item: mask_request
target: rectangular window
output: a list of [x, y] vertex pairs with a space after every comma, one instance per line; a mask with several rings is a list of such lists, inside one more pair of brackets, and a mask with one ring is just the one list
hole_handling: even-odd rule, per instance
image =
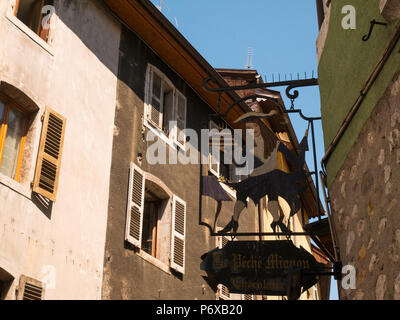
[[5, 102], [5, 99], [0, 98], [0, 173], [1, 173], [19, 182], [20, 175], [20, 171], [26, 135], [28, 119], [27, 113], [15, 105], [10, 102]]
[[211, 152], [212, 152], [211, 147], [210, 149], [209, 164], [209, 168], [210, 172], [218, 177], [223, 179], [224, 181], [233, 183], [237, 183], [241, 181], [245, 178], [244, 176], [240, 176], [236, 174], [236, 167], [234, 163], [227, 164], [224, 160], [224, 154], [221, 150], [219, 155], [220, 157], [219, 162], [217, 159], [213, 159]]
[[48, 41], [51, 20], [51, 16], [54, 10], [54, 0], [15, 0], [15, 4], [14, 11], [15, 16], [26, 25], [34, 32], [41, 37], [44, 41]]
[[185, 96], [175, 88], [171, 82], [163, 73], [153, 66], [149, 65], [146, 76], [145, 118], [146, 122], [159, 129], [172, 141], [179, 147], [184, 147], [185, 141], [186, 140], [185, 136], [180, 136], [180, 133], [185, 129], [186, 123], [187, 101]]
[[145, 194], [144, 211], [143, 223], [142, 244], [142, 250], [154, 257], [157, 257], [158, 245], [157, 241], [158, 229], [159, 213], [161, 208], [162, 200], [158, 198], [150, 192], [147, 189]]
[[147, 259], [149, 255], [155, 258], [165, 266], [175, 270], [183, 274], [185, 267], [185, 245], [186, 223], [186, 202], [176, 196], [160, 181], [154, 182], [155, 178], [150, 174], [142, 170], [135, 164], [131, 162], [129, 185], [128, 201], [125, 232], [125, 240], [140, 250], [139, 253]]
[[[215, 122], [211, 120], [209, 123], [209, 130], [213, 130], [211, 132], [209, 143], [209, 171], [216, 176], [221, 178], [225, 181], [228, 181], [232, 183], [236, 183], [242, 181], [245, 177], [236, 174], [236, 166], [234, 163], [234, 148], [233, 133], [219, 125]], [[232, 158], [230, 163], [225, 161], [225, 156], [224, 152], [225, 148], [225, 144], [227, 144], [227, 147], [231, 149], [232, 153]], [[213, 147], [218, 151], [219, 159], [213, 155]], [[218, 129], [218, 132], [214, 131]]]

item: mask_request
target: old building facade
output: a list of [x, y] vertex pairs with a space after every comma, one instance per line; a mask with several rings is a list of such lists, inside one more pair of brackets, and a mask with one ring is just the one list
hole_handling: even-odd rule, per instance
[[[0, 299], [262, 299], [254, 296], [233, 295], [200, 272], [201, 255], [225, 243], [226, 238], [212, 237], [206, 223], [220, 230], [231, 220], [236, 193], [225, 184], [217, 182], [232, 201], [224, 201], [217, 220], [218, 203], [211, 197], [202, 194], [204, 178], [210, 176], [218, 180], [238, 181], [233, 165], [222, 162], [213, 163], [207, 153], [203, 163], [182, 163], [179, 158], [190, 150], [192, 158], [201, 159], [201, 130], [213, 128], [244, 129], [233, 121], [252, 109], [242, 101], [225, 117], [213, 122], [216, 111], [225, 112], [240, 96], [230, 91], [219, 96], [203, 89], [203, 80], [210, 76], [216, 79], [216, 86], [227, 86], [227, 71], [213, 69], [204, 59], [156, 8], [147, 0], [61, 1], [4, 0], [0, 2], [0, 186]], [[256, 206], [250, 201], [240, 221], [240, 231], [272, 231], [265, 198], [261, 224]], [[279, 116], [271, 124], [266, 120], [263, 125], [268, 126], [295, 151], [299, 144], [287, 117], [277, 108]], [[293, 231], [301, 231], [302, 225], [315, 215], [315, 197], [312, 182], [303, 200], [304, 207], [292, 224]], [[295, 238], [295, 244], [312, 251], [309, 238]], [[302, 295], [303, 299], [320, 299], [319, 287]], [[199, 141], [179, 134], [187, 127], [197, 134]], [[280, 170], [292, 170], [280, 155]], [[279, 92], [267, 91], [268, 95], [281, 102]], [[166, 163], [159, 163], [164, 146], [167, 154]]]
[[[327, 175], [326, 183], [328, 188], [342, 264], [355, 267], [354, 282], [348, 281], [343, 286], [339, 283], [339, 295], [341, 299], [400, 299], [399, 255], [400, 245], [400, 221], [397, 213], [399, 209], [398, 197], [399, 193], [398, 182], [400, 177], [399, 162], [400, 97], [399, 84], [399, 22], [400, 14], [398, 1], [386, 0], [366, 1], [319, 1], [321, 30], [317, 43], [319, 62], [319, 75], [326, 154], [323, 160]], [[372, 20], [385, 24], [375, 25], [368, 37]]]
[[[100, 299], [101, 295], [106, 224], [117, 82], [120, 24], [106, 11], [104, 6], [94, 1], [48, 1], [44, 3], [20, 0], [2, 0], [0, 4], [0, 81], [1, 160], [0, 179], [0, 266], [1, 298], [86, 299]], [[46, 29], [36, 21], [46, 17], [49, 11], [42, 14], [42, 5], [50, 5], [56, 12], [49, 21], [50, 28]]]

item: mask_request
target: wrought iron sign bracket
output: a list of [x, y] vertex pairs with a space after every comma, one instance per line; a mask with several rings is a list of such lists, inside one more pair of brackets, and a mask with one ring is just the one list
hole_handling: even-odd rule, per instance
[[[316, 186], [316, 193], [318, 217], [318, 221], [321, 222], [321, 209], [319, 193], [319, 177], [317, 163], [315, 136], [314, 121], [321, 120], [321, 117], [311, 117], [304, 115], [301, 109], [294, 109], [294, 100], [299, 97], [299, 92], [295, 88], [314, 86], [318, 85], [318, 78], [302, 79], [285, 81], [258, 83], [250, 83], [246, 85], [239, 86], [217, 87], [215, 85], [217, 82], [214, 78], [208, 77], [203, 82], [203, 86], [206, 91], [213, 92], [218, 94], [218, 101], [217, 112], [209, 115], [209, 119], [214, 117], [225, 118], [235, 106], [243, 102], [250, 100], [254, 101], [258, 99], [269, 100], [279, 107], [280, 112], [288, 114], [297, 113], [301, 118], [309, 123], [309, 130], [311, 127], [312, 145], [313, 145], [314, 169], [309, 175], [314, 175]], [[235, 101], [226, 109], [224, 113], [221, 113], [221, 95], [225, 92], [249, 90], [254, 89], [271, 88], [274, 87], [286, 87], [286, 95], [292, 102], [291, 108], [287, 109], [275, 99], [261, 94], [255, 94], [240, 98]], [[262, 232], [260, 216], [259, 219], [260, 224], [258, 232], [234, 232], [216, 233], [212, 226], [202, 221], [200, 212], [199, 221], [200, 224], [209, 228], [211, 236], [223, 236], [235, 238], [236, 237], [245, 237], [258, 236], [261, 240], [263, 236], [281, 236], [289, 239], [293, 236], [309, 236], [316, 240], [310, 229], [304, 232], [293, 232], [289, 231], [275, 232]], [[330, 252], [320, 243], [318, 245], [335, 267], [334, 271], [324, 275], [334, 275], [335, 279], [341, 277], [341, 273], [337, 270], [339, 263], [336, 253], [334, 258]], [[210, 85], [214, 84], [214, 88]], [[261, 214], [259, 209], [259, 216]]]
[[370, 27], [369, 32], [368, 34], [363, 36], [362, 39], [365, 42], [367, 42], [370, 38], [374, 29], [375, 25], [387, 26], [387, 23], [381, 22], [379, 22], [374, 19], [370, 23]]
[[312, 86], [318, 86], [318, 78], [302, 79], [273, 82], [268, 82], [255, 84], [251, 84], [240, 86], [234, 86], [218, 88], [214, 88], [207, 85], [210, 83], [216, 83], [215, 79], [211, 77], [207, 77], [203, 82], [203, 86], [207, 91], [212, 92], [222, 93], [223, 92], [244, 90], [264, 88], [281, 87], [286, 87], [286, 94], [289, 99], [293, 100], [298, 98], [299, 94], [298, 90], [294, 90], [296, 88]]

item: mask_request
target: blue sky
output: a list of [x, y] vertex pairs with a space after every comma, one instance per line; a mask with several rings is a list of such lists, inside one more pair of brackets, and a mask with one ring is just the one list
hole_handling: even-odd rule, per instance
[[[162, 12], [214, 68], [246, 68], [249, 48], [253, 49], [253, 60], [252, 65], [263, 77], [267, 76], [268, 81], [272, 80], [273, 73], [278, 80], [278, 74], [283, 78], [285, 74], [297, 77], [297, 73], [304, 78], [304, 73], [317, 75], [317, 68], [316, 41], [318, 34], [318, 25], [315, 0], [253, 0], [249, 1], [229, 0], [163, 0]], [[305, 116], [320, 116], [320, 99], [318, 87], [300, 88], [300, 96], [295, 102], [295, 107], [302, 109]], [[316, 137], [318, 165], [324, 154], [324, 148], [321, 124], [318, 120], [316, 124]], [[292, 122], [300, 141], [307, 127], [307, 123], [297, 116], [291, 116]], [[314, 168], [311, 149], [306, 160], [310, 170]], [[273, 88], [281, 91], [287, 107], [290, 108], [290, 102], [286, 97], [284, 88]], [[336, 284], [331, 292], [331, 299], [337, 299]], [[151, 0], [153, 4], [160, 6], [160, 0]], [[311, 138], [309, 142], [311, 148]]]

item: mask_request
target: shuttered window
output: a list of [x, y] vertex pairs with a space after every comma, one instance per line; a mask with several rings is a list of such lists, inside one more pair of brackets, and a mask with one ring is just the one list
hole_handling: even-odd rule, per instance
[[20, 181], [20, 175], [27, 130], [29, 118], [29, 114], [23, 109], [17, 105], [8, 97], [0, 94], [0, 173], [1, 173], [17, 181]]
[[128, 199], [127, 214], [125, 236], [125, 240], [139, 248], [141, 248], [142, 238], [142, 229], [143, 221], [144, 203], [145, 181], [145, 175], [143, 171], [137, 166], [133, 163], [131, 163], [130, 171]]
[[220, 300], [231, 300], [231, 295], [228, 288], [225, 286], [221, 284], [219, 284], [218, 287], [218, 295]]
[[[227, 245], [229, 241], [229, 238], [225, 236], [219, 236], [216, 238], [217, 243], [217, 247], [221, 249]], [[218, 231], [222, 229], [223, 228], [218, 228]]]
[[20, 277], [20, 281], [18, 289], [17, 300], [43, 300], [44, 298], [44, 288], [43, 283], [39, 281], [29, 277], [23, 275]]
[[162, 72], [150, 64], [147, 69], [146, 78], [145, 101], [145, 123], [150, 123], [152, 127], [160, 129], [167, 138], [178, 146], [182, 148], [184, 147], [186, 140], [185, 136], [180, 137], [180, 133], [184, 130], [186, 125], [187, 105], [187, 100], [185, 96], [174, 87], [172, 83]]
[[187, 101], [184, 95], [177, 90], [176, 89], [175, 110], [175, 117], [177, 125], [176, 127], [175, 140], [176, 144], [180, 146], [180, 147], [184, 147], [186, 139], [186, 136], [182, 133], [181, 135], [181, 133], [186, 127], [186, 119]]
[[186, 202], [174, 195], [173, 197], [172, 212], [172, 227], [171, 250], [171, 268], [181, 273], [184, 273], [185, 267], [185, 249], [186, 217]]
[[52, 16], [54, 13], [54, 0], [13, 0], [14, 15], [34, 32], [41, 37], [44, 41], [48, 42], [51, 20]]
[[41, 195], [54, 202], [56, 200], [58, 185], [61, 163], [63, 145], [66, 123], [66, 119], [50, 108], [46, 108], [44, 116], [40, 143], [33, 186], [33, 191]]
[[148, 119], [155, 125], [161, 129], [162, 123], [163, 103], [163, 99], [164, 83], [161, 76], [151, 68], [151, 84], [150, 97], [151, 95], [150, 104], [150, 109], [148, 115]]

